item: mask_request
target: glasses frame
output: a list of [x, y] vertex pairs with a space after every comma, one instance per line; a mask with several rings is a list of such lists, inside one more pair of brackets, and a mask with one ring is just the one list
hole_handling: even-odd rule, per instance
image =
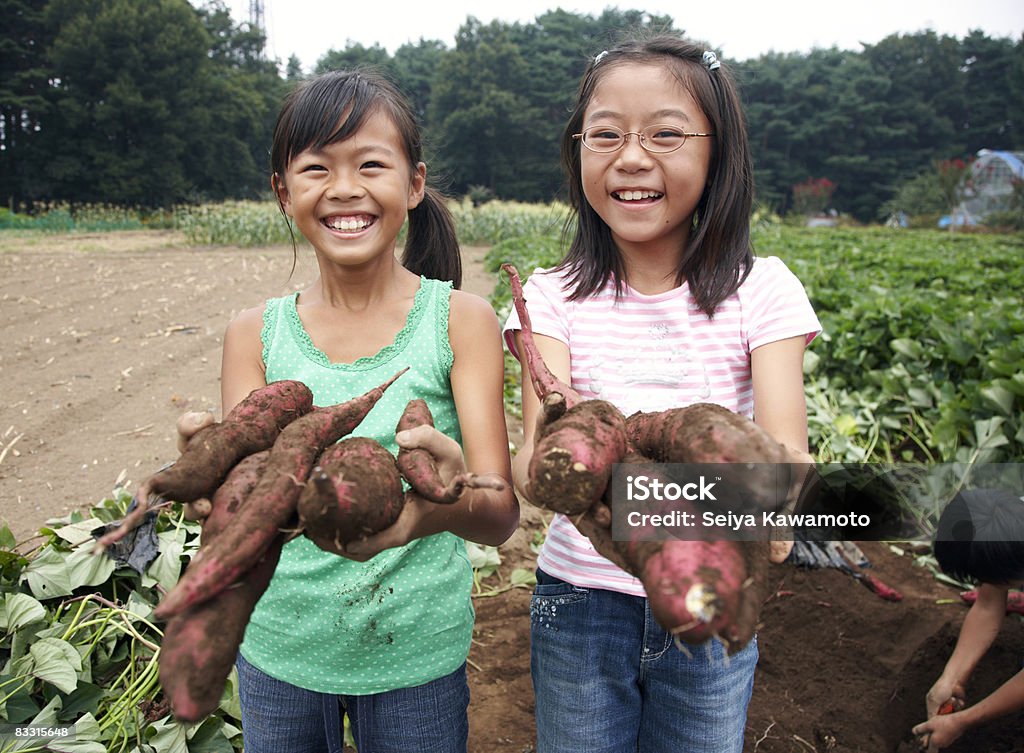
[[[676, 151], [684, 146], [688, 138], [712, 137], [715, 133], [689, 132], [681, 131], [682, 139], [679, 145], [671, 149], [665, 150], [652, 149], [648, 144], [648, 138], [644, 133], [660, 127], [664, 127], [678, 130], [674, 125], [657, 123], [645, 127], [642, 131], [625, 132], [615, 126], [601, 125], [590, 126], [579, 133], [573, 134], [572, 138], [579, 141], [588, 150], [597, 154], [613, 154], [621, 150], [628, 143], [630, 135], [636, 135], [640, 146], [647, 152], [653, 154], [668, 154]], [[587, 143], [585, 136], [587, 132], [600, 129], [618, 132], [622, 137], [622, 141], [616, 148], [608, 150], [596, 149]]]

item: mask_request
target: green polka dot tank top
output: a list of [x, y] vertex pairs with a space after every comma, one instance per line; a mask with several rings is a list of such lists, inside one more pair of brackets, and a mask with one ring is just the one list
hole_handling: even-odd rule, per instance
[[[321, 550], [303, 536], [290, 541], [285, 547], [271, 583], [252, 615], [241, 650], [245, 659], [272, 677], [313, 691], [337, 694], [363, 695], [419, 685], [455, 671], [468, 656], [474, 617], [471, 600], [472, 574], [463, 539], [444, 532], [382, 553], [362, 564]], [[262, 340], [267, 382], [296, 378], [311, 388], [316, 406], [332, 405], [362, 394], [409, 366], [352, 434], [372, 437], [395, 454], [394, 429], [407, 402], [414, 397], [425, 399], [440, 431], [462, 443], [449, 379], [453, 358], [448, 336], [450, 283], [423, 278], [404, 326], [392, 343], [373, 356], [350, 363], [331, 363], [309, 338], [296, 311], [297, 293], [266, 302]]]

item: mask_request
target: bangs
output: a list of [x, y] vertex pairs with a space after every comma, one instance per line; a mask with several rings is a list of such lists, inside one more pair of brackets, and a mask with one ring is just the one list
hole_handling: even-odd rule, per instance
[[292, 95], [290, 105], [285, 107], [286, 116], [278, 125], [278, 132], [274, 138], [275, 145], [287, 145], [286, 149], [271, 154], [273, 172], [282, 173], [295, 156], [307, 150], [319, 151], [332, 144], [345, 140], [357, 131], [370, 113], [379, 105], [375, 103], [377, 90], [368, 78], [358, 75], [324, 76], [298, 88]]

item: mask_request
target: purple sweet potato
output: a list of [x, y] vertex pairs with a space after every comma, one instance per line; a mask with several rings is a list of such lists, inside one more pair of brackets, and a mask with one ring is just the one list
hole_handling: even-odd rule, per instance
[[[660, 625], [682, 642], [696, 644], [715, 638], [724, 642], [731, 653], [745, 646], [755, 632], [763, 594], [764, 574], [768, 560], [767, 543], [759, 541], [735, 541], [728, 531], [700, 528], [702, 536], [685, 540], [666, 537], [651, 526], [630, 528], [630, 540], [613, 540], [607, 527], [614, 489], [609, 488], [601, 505], [596, 505], [574, 521], [581, 532], [589, 538], [597, 551], [636, 577], [643, 583], [653, 616]], [[645, 503], [645, 512], [664, 513], [673, 510], [700, 518], [702, 510], [698, 503], [681, 499], [670, 501]], [[621, 461], [652, 477], [664, 475], [658, 464], [630, 449]]]
[[177, 720], [188, 722], [199, 721], [217, 708], [227, 678], [233, 666], [250, 617], [256, 604], [267, 588], [273, 575], [286, 535], [278, 533], [248, 573], [233, 585], [212, 598], [173, 617], [166, 626], [160, 654], [160, 681]]
[[151, 506], [150, 500], [189, 503], [212, 495], [233, 467], [243, 458], [271, 447], [285, 426], [313, 410], [312, 393], [303, 383], [292, 380], [281, 380], [253, 391], [233, 408], [222, 421], [200, 430], [190, 440], [184, 451], [174, 464], [154, 474], [142, 482], [135, 496], [137, 506], [122, 520], [121, 525], [97, 540], [96, 548], [102, 549], [119, 540], [140, 524]]
[[649, 413], [634, 413], [626, 419], [629, 439], [641, 454], [658, 462], [679, 463], [786, 463], [789, 458], [785, 448], [752, 420], [714, 403], [699, 403], [684, 407]]
[[614, 465], [620, 461], [627, 448], [624, 418], [619, 410], [604, 400], [585, 400], [570, 409], [554, 422], [544, 425], [535, 443], [528, 470], [530, 485], [531, 501], [550, 510], [568, 515], [575, 515], [585, 511], [600, 499], [610, 479]]
[[[447, 484], [441, 479], [433, 457], [425, 448], [410, 449], [400, 448], [397, 457], [397, 464], [402, 476], [417, 494], [432, 502], [439, 504], [452, 504], [458, 500], [465, 488], [488, 488], [498, 490], [504, 489], [504, 481], [468, 472], [458, 474]], [[414, 399], [409, 401], [396, 427], [396, 433], [422, 426], [434, 426], [433, 417], [426, 402], [421, 399]]]
[[264, 472], [240, 512], [210, 546], [203, 548], [194, 558], [183, 576], [157, 607], [154, 614], [158, 619], [168, 619], [187, 608], [205, 601], [234, 583], [258, 561], [278, 532], [295, 518], [299, 494], [321, 452], [328, 446], [351, 432], [363, 419], [392, 383], [403, 373], [404, 369], [388, 381], [356, 398], [334, 406], [318, 408], [286, 426], [271, 449]]
[[536, 345], [519, 275], [514, 265], [505, 264], [501, 267], [509, 275], [514, 304], [520, 320], [522, 348], [534, 389], [541, 402], [541, 412], [544, 419], [543, 428], [539, 430], [528, 470], [531, 502], [556, 512], [572, 515], [583, 513], [600, 499], [611, 476], [613, 466], [620, 461], [627, 444], [625, 420], [620, 410], [607, 401], [594, 399], [585, 400], [571, 387], [554, 376], [547, 367]]
[[307, 537], [325, 551], [343, 554], [346, 544], [394, 525], [404, 507], [405, 497], [399, 472], [394, 456], [375, 440], [367, 437], [348, 437], [324, 450], [300, 495], [298, 503], [299, 526]]
[[[161, 685], [176, 718], [185, 722], [199, 721], [216, 709], [254, 607], [268, 586], [277, 563], [285, 538], [285, 534], [278, 534], [256, 564], [233, 586], [211, 599], [172, 618], [165, 627], [159, 659]], [[259, 480], [270, 452], [262, 451], [245, 459], [235, 466], [211, 499], [212, 511], [203, 524], [201, 546], [208, 546], [225, 530]]]
[[747, 511], [777, 510], [790, 496], [796, 494], [803, 474], [786, 448], [752, 420], [716, 404], [701, 403], [679, 408], [649, 413], [636, 413], [626, 418], [626, 427], [631, 444], [639, 453], [658, 462], [678, 464], [737, 464], [728, 478], [728, 488], [734, 502], [744, 505]]

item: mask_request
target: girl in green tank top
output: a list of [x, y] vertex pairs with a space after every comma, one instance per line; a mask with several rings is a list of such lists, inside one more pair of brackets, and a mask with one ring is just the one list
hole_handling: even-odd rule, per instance
[[[440, 195], [427, 186], [416, 121], [405, 97], [381, 76], [364, 71], [327, 73], [303, 83], [287, 98], [277, 123], [271, 155], [273, 188], [281, 208], [315, 251], [320, 276], [304, 290], [242, 312], [227, 326], [222, 367], [222, 408], [225, 414], [252, 390], [277, 380], [298, 379], [311, 388], [316, 406], [336, 404], [363, 393], [408, 367], [353, 433], [372, 437], [395, 453], [401, 445], [429, 449], [445, 480], [464, 470], [505, 479], [504, 490], [467, 489], [454, 505], [437, 505], [410, 494], [397, 524], [351, 546], [347, 557], [322, 551], [303, 536], [289, 542], [248, 626], [239, 662], [244, 742], [247, 753], [338, 749], [339, 705], [350, 713], [359, 750], [466, 751], [465, 665], [472, 633], [471, 573], [464, 540], [493, 545], [503, 543], [518, 525], [518, 504], [512, 491], [503, 400], [503, 357], [499, 323], [489, 303], [459, 290], [461, 268], [452, 219]], [[396, 438], [394, 426], [409, 399], [424, 398], [436, 422]], [[401, 712], [405, 702], [421, 704], [435, 682], [441, 690], [427, 702], [444, 711], [420, 714], [415, 724], [388, 725], [374, 714]], [[395, 253], [400, 229], [408, 221], [408, 237], [400, 262]], [[453, 675], [460, 692], [451, 693]]]

